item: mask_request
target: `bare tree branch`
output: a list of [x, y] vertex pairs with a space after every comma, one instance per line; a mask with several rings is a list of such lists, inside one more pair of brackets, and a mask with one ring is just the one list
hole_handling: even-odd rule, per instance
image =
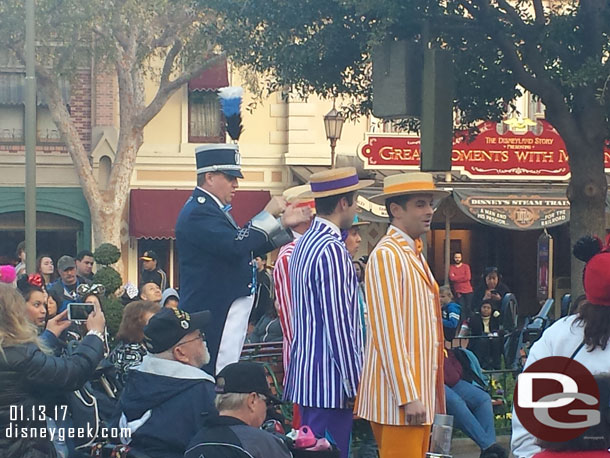
[[194, 77], [223, 59], [225, 58], [223, 54], [211, 57], [204, 62], [194, 66], [189, 69], [184, 71], [181, 75], [172, 81], [166, 80], [164, 84], [162, 80], [156, 95], [150, 103], [137, 117], [133, 126], [144, 126], [157, 114], [170, 97], [175, 91]]
[[[509, 4], [507, 0], [496, 0], [500, 8], [504, 10], [509, 18], [511, 23], [515, 26], [521, 28], [525, 27], [526, 25], [522, 18], [514, 7]], [[483, 9], [489, 9], [489, 5], [487, 3]]]
[[540, 27], [544, 26], [545, 24], [544, 8], [543, 5], [542, 0], [533, 0], [533, 4], [535, 13], [535, 24]]
[[161, 75], [160, 80], [160, 84], [163, 85], [168, 83], [177, 55], [179, 54], [183, 47], [183, 42], [177, 38], [168, 52], [166, 56]]
[[87, 191], [83, 194], [87, 197], [88, 202], [91, 200], [96, 201], [101, 200], [101, 196], [91, 163], [90, 164], [88, 153], [66, 107], [59, 85], [59, 78], [48, 69], [38, 64], [37, 63], [36, 68], [37, 78], [41, 92], [43, 93], [48, 104], [49, 110], [58, 129], [59, 130], [74, 164], [78, 170], [77, 174], [82, 187]]

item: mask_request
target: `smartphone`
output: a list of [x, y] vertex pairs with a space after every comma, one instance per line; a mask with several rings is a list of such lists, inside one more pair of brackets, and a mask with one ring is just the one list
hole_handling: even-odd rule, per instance
[[86, 321], [90, 313], [92, 313], [94, 309], [94, 305], [90, 303], [70, 303], [67, 305], [68, 315], [68, 320], [76, 322], [82, 322]]

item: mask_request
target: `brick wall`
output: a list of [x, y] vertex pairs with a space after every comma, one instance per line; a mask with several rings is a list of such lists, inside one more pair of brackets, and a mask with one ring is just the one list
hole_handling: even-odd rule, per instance
[[88, 69], [79, 71], [77, 78], [72, 87], [70, 104], [71, 112], [71, 116], [87, 151], [90, 151], [91, 145], [91, 79], [90, 72]]
[[115, 126], [115, 118], [116, 112], [115, 107], [118, 106], [116, 83], [116, 77], [114, 73], [100, 67], [96, 69], [95, 80], [95, 94], [93, 120], [93, 124], [97, 127]]

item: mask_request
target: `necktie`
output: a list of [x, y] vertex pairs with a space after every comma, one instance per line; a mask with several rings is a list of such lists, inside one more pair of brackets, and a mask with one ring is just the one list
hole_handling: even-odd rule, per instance
[[232, 205], [230, 204], [226, 204], [228, 205], [223, 206], [222, 210], [226, 213], [230, 212], [231, 208], [232, 210]]
[[421, 239], [419, 238], [418, 238], [414, 240], [415, 246], [415, 252], [417, 256], [420, 256], [423, 248], [423, 243]]

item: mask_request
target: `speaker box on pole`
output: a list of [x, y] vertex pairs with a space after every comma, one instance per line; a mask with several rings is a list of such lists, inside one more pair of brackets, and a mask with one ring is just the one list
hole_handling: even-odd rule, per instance
[[453, 118], [454, 76], [452, 54], [440, 49], [424, 49], [423, 94], [421, 124], [421, 171], [451, 171], [451, 155], [453, 140]]
[[377, 117], [387, 119], [405, 118], [411, 116], [417, 117], [421, 116], [422, 98], [423, 46], [419, 43], [408, 41], [402, 41], [386, 40], [384, 43], [374, 48], [372, 54], [373, 114]]

